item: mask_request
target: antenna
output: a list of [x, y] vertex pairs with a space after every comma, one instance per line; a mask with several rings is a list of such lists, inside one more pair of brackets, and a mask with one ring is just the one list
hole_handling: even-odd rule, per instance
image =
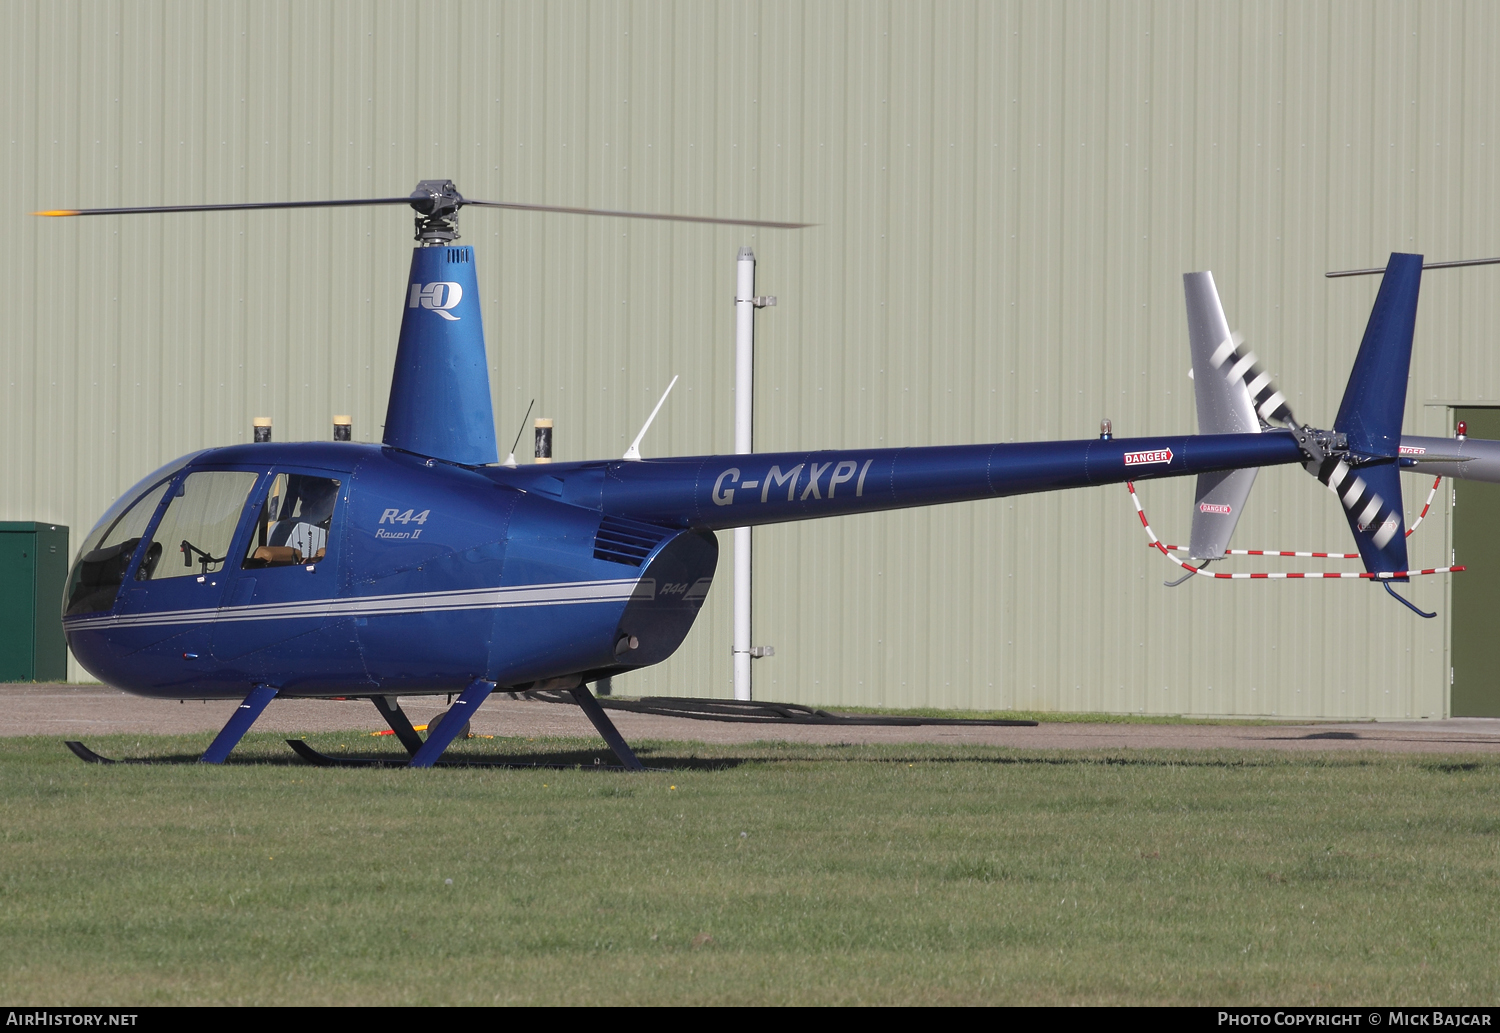
[[508, 456], [502, 465], [509, 468], [515, 468], [517, 465], [514, 449], [518, 446], [519, 440], [524, 431], [529, 414], [534, 406], [535, 399], [533, 397], [524, 416], [510, 452]]
[[638, 447], [680, 376], [674, 375], [671, 381], [643, 426], [623, 456], [624, 460], [638, 461], [642, 459]]

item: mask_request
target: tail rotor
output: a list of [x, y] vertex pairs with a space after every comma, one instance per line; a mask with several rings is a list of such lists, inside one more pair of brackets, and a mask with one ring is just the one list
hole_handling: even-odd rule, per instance
[[[1292, 432], [1305, 457], [1305, 469], [1338, 497], [1370, 578], [1387, 583], [1410, 580], [1400, 480], [1399, 449], [1423, 256], [1392, 253], [1332, 430], [1315, 429], [1298, 421], [1287, 400], [1239, 333], [1229, 333], [1211, 273], [1191, 273], [1184, 276], [1200, 434]], [[1223, 556], [1255, 476], [1253, 469], [1201, 476], [1193, 520], [1192, 558], [1198, 564]], [[1428, 617], [1408, 601], [1392, 593], [1403, 604]]]

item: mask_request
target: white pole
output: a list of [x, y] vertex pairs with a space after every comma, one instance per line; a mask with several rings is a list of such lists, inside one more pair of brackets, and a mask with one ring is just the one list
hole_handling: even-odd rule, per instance
[[[736, 324], [735, 449], [736, 455], [752, 452], [754, 315], [755, 311], [755, 257], [751, 248], [746, 246], [740, 249], [737, 260]], [[734, 528], [734, 547], [733, 683], [735, 700], [749, 701], [751, 697], [751, 528]]]

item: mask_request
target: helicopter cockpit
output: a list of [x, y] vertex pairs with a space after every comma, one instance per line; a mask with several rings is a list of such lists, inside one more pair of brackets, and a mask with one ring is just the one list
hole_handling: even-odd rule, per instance
[[[189, 456], [154, 473], [120, 498], [86, 537], [70, 576], [64, 612], [67, 616], [111, 610], [137, 551], [164, 499], [167, 503], [133, 574], [136, 582], [161, 582], [190, 576], [199, 581], [233, 566], [229, 555], [246, 506], [261, 474], [243, 470], [205, 470], [174, 477], [193, 457]], [[261, 504], [240, 567], [248, 569], [298, 565], [311, 569], [327, 557], [329, 532], [340, 480], [306, 474], [276, 473]]]

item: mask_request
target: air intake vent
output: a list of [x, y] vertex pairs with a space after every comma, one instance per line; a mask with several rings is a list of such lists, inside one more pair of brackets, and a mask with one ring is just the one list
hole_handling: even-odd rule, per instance
[[667, 529], [612, 516], [605, 516], [601, 521], [594, 543], [594, 557], [599, 559], [638, 567], [657, 545], [673, 532]]
[[447, 251], [447, 260], [449, 264], [460, 264], [467, 263], [469, 259], [469, 248], [449, 248]]

